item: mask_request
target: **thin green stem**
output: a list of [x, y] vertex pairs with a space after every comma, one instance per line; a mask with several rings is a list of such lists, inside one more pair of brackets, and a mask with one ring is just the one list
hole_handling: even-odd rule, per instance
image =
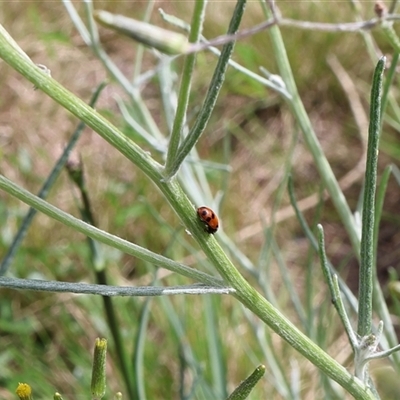
[[400, 351], [400, 344], [388, 350], [382, 351], [378, 353], [373, 354], [365, 359], [367, 360], [365, 361], [370, 361], [376, 359], [380, 359], [389, 357], [391, 355], [395, 354], [395, 353]]
[[60, 293], [68, 293], [87, 294], [114, 297], [121, 297], [125, 296], [132, 297], [159, 297], [175, 295], [200, 295], [211, 294], [226, 295], [234, 293], [234, 289], [226, 287], [202, 285], [197, 284], [165, 287], [161, 286], [116, 286], [70, 282], [56, 281], [47, 281], [35, 279], [21, 279], [4, 277], [0, 277], [0, 287], [7, 288], [47, 292]]
[[148, 324], [150, 314], [150, 310], [152, 299], [146, 299], [141, 310], [138, 322], [138, 328], [134, 344], [133, 360], [133, 364], [135, 383], [135, 398], [143, 400], [146, 400], [145, 382], [144, 369], [144, 363], [145, 341], [146, 341]]
[[386, 36], [386, 37], [396, 53], [400, 53], [400, 41], [398, 36], [393, 27], [393, 23], [392, 22], [384, 21], [381, 25], [382, 29]]
[[[165, 175], [170, 177], [178, 151], [181, 139], [186, 117], [187, 108], [189, 100], [191, 86], [191, 82], [197, 55], [195, 52], [186, 56], [184, 65], [181, 77], [182, 77], [176, 113], [170, 139], [165, 169]], [[205, 0], [201, 0], [195, 2], [191, 27], [189, 35], [189, 43], [196, 43], [199, 41], [202, 29], [207, 1]]]
[[[304, 139], [314, 159], [315, 165], [320, 175], [322, 180], [330, 195], [337, 211], [339, 214], [349, 236], [356, 257], [359, 258], [360, 250], [360, 242], [352, 213], [342, 192], [330, 165], [325, 156], [300, 97], [297, 89], [279, 26], [275, 25], [268, 30], [274, 49], [273, 53], [276, 55], [276, 61], [281, 77], [285, 84], [287, 89], [292, 98], [286, 100], [302, 131]], [[263, 9], [267, 18], [272, 18], [272, 11], [262, 2]]]
[[[98, 58], [103, 64], [106, 69], [116, 81], [120, 83], [121, 87], [130, 95], [132, 96], [133, 88], [129, 81], [115, 64], [108, 56], [102, 47], [99, 41], [99, 36], [95, 22], [93, 18], [93, 8], [92, 1], [84, 0], [84, 7], [89, 27], [88, 31], [82, 22], [82, 25], [85, 29], [83, 32], [87, 33], [89, 37], [89, 42], [87, 43], [91, 48]], [[69, 9], [73, 9], [73, 6], [69, 4]], [[63, 3], [71, 3], [65, 1]]]
[[203, 299], [205, 322], [204, 326], [205, 330], [205, 335], [208, 339], [207, 341], [208, 357], [210, 361], [210, 371], [212, 386], [217, 398], [226, 398], [228, 394], [226, 390], [226, 361], [222, 352], [221, 338], [221, 334], [218, 328], [218, 317], [216, 314], [218, 308], [215, 303], [218, 299], [214, 297], [208, 296]]
[[82, 38], [86, 45], [89, 46], [91, 45], [91, 41], [89, 33], [86, 27], [75, 8], [70, 0], [61, 0], [68, 13], [71, 20], [75, 26]]
[[372, 317], [372, 301], [374, 266], [374, 240], [375, 218], [375, 198], [379, 144], [379, 140], [381, 125], [381, 104], [383, 75], [386, 57], [382, 57], [378, 62], [374, 74], [371, 92], [370, 119], [365, 180], [362, 221], [362, 230], [360, 260], [359, 295], [358, 334], [362, 337], [371, 333]]
[[100, 400], [104, 397], [106, 389], [106, 364], [107, 344], [107, 340], [102, 338], [97, 338], [95, 342], [95, 346], [93, 360], [92, 372], [91, 387], [90, 391], [92, 400]]
[[[145, 46], [141, 44], [140, 44], [137, 49], [133, 71], [133, 83], [135, 80], [140, 74], [142, 66], [144, 52], [145, 50]], [[155, 0], [149, 0], [142, 19], [143, 22], [147, 22], [150, 20], [151, 14], [154, 8]]]
[[[225, 73], [232, 53], [234, 48], [235, 42], [233, 41], [224, 46], [219, 59], [201, 110], [193, 126], [188, 135], [184, 140], [179, 148], [174, 161], [170, 166], [168, 175], [165, 176], [167, 180], [174, 176], [175, 176], [184, 160], [193, 148], [204, 131], [215, 105], [225, 77]], [[238, 30], [244, 11], [246, 3], [246, 0], [238, 0], [228, 30], [228, 34], [233, 34]]]
[[349, 339], [351, 345], [354, 353], [356, 351], [358, 344], [357, 338], [351, 325], [350, 321], [348, 317], [341, 297], [337, 275], [332, 275], [329, 269], [326, 255], [325, 246], [324, 233], [322, 225], [318, 225], [319, 253], [320, 260], [323, 272], [331, 294], [332, 302], [342, 322]]
[[[255, 81], [277, 92], [285, 97], [290, 97], [284, 86], [282, 86], [283, 83], [279, 76], [271, 74], [265, 74], [266, 69], [260, 66], [260, 69], [264, 74], [268, 76], [267, 80], [265, 77], [255, 73], [236, 62], [231, 59], [229, 61], [229, 66], [230, 66], [247, 76], [251, 78]], [[190, 31], [188, 25], [182, 20], [172, 15], [167, 14], [160, 9], [160, 13], [163, 18], [168, 22], [186, 31]], [[221, 55], [221, 51], [217, 48], [211, 45], [206, 38], [202, 36], [201, 41], [205, 46], [207, 43], [207, 50], [218, 57]]]

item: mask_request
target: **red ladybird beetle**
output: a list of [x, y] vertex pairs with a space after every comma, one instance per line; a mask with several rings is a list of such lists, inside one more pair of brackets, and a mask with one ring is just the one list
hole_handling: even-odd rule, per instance
[[219, 221], [217, 216], [214, 212], [213, 210], [208, 207], [204, 206], [197, 208], [197, 213], [201, 221], [205, 223], [206, 225], [206, 231], [211, 234], [214, 234], [218, 229], [219, 225]]

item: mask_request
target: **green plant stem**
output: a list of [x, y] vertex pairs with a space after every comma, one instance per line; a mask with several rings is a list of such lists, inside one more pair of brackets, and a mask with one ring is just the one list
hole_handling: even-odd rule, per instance
[[360, 260], [359, 295], [358, 334], [362, 337], [371, 333], [372, 317], [372, 301], [374, 266], [374, 240], [375, 218], [375, 198], [379, 144], [379, 135], [381, 127], [381, 104], [383, 75], [385, 64], [385, 56], [378, 61], [373, 78], [371, 93], [370, 120], [368, 138], [367, 161], [365, 176], [365, 185], [363, 205], [362, 224], [362, 230]]
[[328, 263], [326, 255], [324, 233], [322, 225], [317, 226], [318, 229], [319, 255], [322, 268], [323, 272], [329, 288], [331, 294], [332, 302], [337, 311], [340, 318], [347, 334], [354, 353], [355, 353], [358, 345], [358, 341], [346, 312], [341, 296], [339, 287], [338, 278], [336, 274], [332, 276], [331, 272], [329, 269]]
[[[186, 56], [184, 65], [181, 76], [181, 83], [179, 95], [178, 97], [177, 108], [168, 148], [167, 158], [165, 168], [165, 176], [171, 176], [171, 174], [178, 150], [181, 139], [186, 116], [187, 108], [189, 101], [192, 75], [193, 73], [196, 60], [196, 53], [193, 53]], [[198, 43], [201, 34], [205, 11], [207, 1], [203, 0], [195, 1], [195, 4], [189, 38], [189, 43]]]
[[70, 282], [56, 281], [48, 281], [33, 279], [21, 279], [4, 277], [0, 277], [0, 287], [25, 290], [60, 293], [67, 293], [88, 294], [112, 297], [147, 297], [179, 295], [196, 295], [213, 294], [226, 295], [236, 292], [232, 288], [220, 286], [210, 286], [198, 284], [165, 287], [161, 286], [116, 286]]
[[400, 41], [398, 36], [393, 27], [393, 23], [392, 22], [384, 21], [381, 25], [382, 29], [391, 45], [396, 53], [400, 53]]
[[[143, 58], [143, 57], [145, 50], [145, 46], [141, 44], [139, 44], [136, 51], [135, 60], [133, 71], [133, 83], [140, 74], [142, 68]], [[142, 19], [143, 22], [149, 22], [151, 15], [153, 11], [156, 0], [149, 0]]]
[[[350, 239], [356, 257], [360, 258], [360, 242], [357, 231], [355, 227], [354, 218], [344, 196], [322, 149], [300, 97], [295, 82], [279, 27], [275, 25], [268, 30], [270, 35], [279, 72], [291, 97], [287, 102], [303, 133], [304, 140], [314, 159], [315, 165], [331, 197], [336, 209], [340, 216], [342, 222], [345, 227]], [[261, 2], [266, 18], [272, 18], [272, 13], [264, 2]]]
[[141, 310], [138, 322], [137, 332], [134, 343], [133, 361], [132, 363], [134, 370], [135, 398], [139, 399], [146, 400], [145, 382], [144, 365], [144, 355], [146, 346], [145, 345], [146, 340], [149, 317], [150, 317], [151, 299], [146, 299]]
[[[201, 110], [192, 128], [187, 136], [183, 141], [179, 149], [173, 164], [171, 162], [168, 173], [165, 177], [167, 180], [174, 176], [175, 176], [184, 160], [193, 148], [204, 131], [216, 103], [218, 95], [222, 86], [229, 61], [235, 45], [235, 40], [224, 45], [216, 67], [205, 99]], [[228, 34], [233, 34], [237, 32], [243, 15], [246, 3], [246, 0], [238, 0], [228, 30]]]
[[[92, 1], [84, 1], [84, 8], [90, 30], [88, 30], [76, 12], [71, 1], [67, 0], [63, 0], [71, 17], [74, 15], [76, 17], [71, 19], [75, 22], [77, 19], [79, 22], [80, 30], [79, 30], [87, 45], [91, 47], [91, 48], [98, 58], [103, 64], [106, 69], [115, 80], [120, 83], [122, 88], [132, 97], [133, 88], [129, 81], [110, 58], [101, 46], [99, 40], [99, 36], [93, 16], [93, 6]], [[72, 9], [74, 10], [74, 14], [70, 14]]]
[[[187, 230], [197, 242], [229, 286], [236, 290], [235, 297], [293, 347], [331, 378], [337, 382], [357, 399], [374, 399], [373, 395], [367, 387], [301, 332], [283, 315], [276, 309], [249, 284], [229, 260], [213, 236], [206, 233], [203, 225], [199, 222], [194, 207], [175, 179], [165, 182], [160, 173], [160, 166], [146, 153], [120, 133], [114, 126], [40, 70], [9, 43], [4, 28], [0, 27], [0, 57], [39, 88], [97, 132], [129, 159], [149, 177], [159, 188], [182, 221]], [[18, 188], [4, 177], [0, 177], [0, 188], [7, 188], [14, 195], [18, 196], [21, 192]], [[86, 231], [93, 230], [96, 234], [95, 240], [99, 240], [98, 230], [86, 224]], [[53, 218], [58, 219], [61, 212], [54, 207], [51, 214]], [[39, 199], [35, 198], [35, 204], [30, 205], [46, 209]], [[73, 224], [82, 231], [83, 221], [78, 221]], [[150, 262], [154, 262], [154, 254], [148, 251], [151, 255]], [[25, 193], [23, 197], [28, 200], [30, 194]], [[103, 237], [112, 235], [102, 232]], [[146, 253], [145, 249], [141, 249], [142, 256]], [[166, 258], [165, 263], [173, 263]], [[63, 213], [66, 219], [71, 216]], [[126, 249], [133, 250], [129, 245]]]
[[210, 339], [207, 341], [208, 353], [208, 357], [210, 361], [210, 373], [213, 390], [217, 398], [226, 398], [228, 394], [226, 390], [226, 384], [227, 380], [226, 373], [226, 361], [222, 352], [221, 334], [218, 328], [218, 318], [216, 314], [218, 309], [215, 302], [220, 300], [210, 296], [206, 296], [203, 300], [205, 325], [205, 336]]
[[[124, 349], [120, 327], [115, 311], [112, 298], [108, 296], [102, 296], [104, 311], [114, 343], [117, 356], [125, 385], [130, 398], [134, 398], [134, 393], [128, 361]], [[83, 165], [81, 159], [79, 163], [67, 165], [67, 170], [71, 180], [77, 187], [81, 194], [82, 206], [80, 207], [81, 219], [91, 225], [96, 226], [95, 220], [91, 205], [89, 193], [87, 189]], [[108, 282], [106, 270], [106, 265], [104, 255], [102, 249], [97, 241], [87, 235], [87, 240], [90, 251], [90, 259], [94, 272], [96, 281], [98, 285], [108, 286]]]

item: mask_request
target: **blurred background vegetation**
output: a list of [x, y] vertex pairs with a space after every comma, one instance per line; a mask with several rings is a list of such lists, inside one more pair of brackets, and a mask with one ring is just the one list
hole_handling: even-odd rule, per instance
[[[306, 280], [312, 270], [314, 284], [322, 280], [319, 263], [291, 209], [286, 191], [281, 195], [289, 156], [298, 200], [317, 194], [316, 200], [302, 202], [307, 222], [324, 224], [328, 256], [355, 292], [358, 285], [358, 265], [343, 227], [329, 199], [321, 202], [322, 183], [294, 120], [280, 96], [230, 67], [207, 131], [196, 146], [203, 160], [230, 166], [224, 169], [207, 168], [207, 177], [214, 195], [221, 197], [218, 212], [225, 233], [255, 265], [269, 264], [269, 282], [281, 310], [290, 320], [297, 321], [288, 292], [283, 288], [278, 263], [280, 259], [290, 272], [293, 284], [302, 299], [307, 299]], [[143, 308], [150, 307], [144, 354], [144, 379], [148, 398], [181, 399], [180, 389], [188, 392], [194, 387], [194, 398], [212, 398], [215, 374], [209, 337], [211, 324], [217, 333], [218, 353], [226, 368], [221, 370], [230, 393], [258, 364], [267, 362], [261, 350], [255, 323], [233, 298], [217, 296], [203, 297], [178, 296], [171, 298], [140, 299], [114, 298], [127, 354], [132, 354]], [[92, 350], [95, 337], [110, 337], [99, 296], [56, 294], [0, 290], [0, 399], [14, 399], [18, 382], [30, 383], [36, 399], [52, 396], [56, 390], [67, 399], [84, 399], [89, 393]], [[366, 36], [360, 33], [334, 33], [283, 27], [282, 33], [300, 94], [325, 152], [338, 180], [352, 170], [355, 177], [344, 193], [353, 210], [357, 206], [362, 188], [362, 171], [356, 166], [363, 155], [363, 135], [352, 111], [349, 96], [360, 97], [360, 116], [368, 113], [369, 93], [374, 64], [366, 45]], [[76, 148], [75, 157], [81, 157], [97, 226], [149, 249], [199, 269], [210, 268], [192, 248], [185, 245], [188, 235], [157, 189], [120, 154], [90, 129], [86, 129]], [[79, 122], [5, 64], [0, 63], [0, 168], [4, 175], [36, 194]], [[34, 62], [46, 65], [57, 81], [88, 102], [95, 87], [108, 77], [103, 67], [78, 34], [61, 2], [51, 1], [6, 2], [0, 11], [3, 25]], [[10, 276], [74, 282], [94, 282], [89, 250], [85, 237], [38, 213], [9, 271]], [[307, 21], [347, 22], [374, 17], [373, 2], [277, 2], [284, 17]], [[379, 237], [378, 272], [381, 283], [386, 288], [389, 271], [400, 271], [399, 186], [391, 177]], [[314, 333], [330, 355], [351, 369], [350, 350], [324, 284], [314, 286], [311, 301], [319, 318]], [[263, 333], [283, 364], [289, 381], [296, 370], [300, 381], [299, 398], [326, 399], [321, 377], [315, 368], [274, 335]], [[155, 267], [106, 247], [107, 269], [111, 285], [151, 285]], [[267, 31], [238, 41], [232, 58], [256, 73], [260, 66], [277, 73]], [[28, 207], [0, 192], [0, 259], [4, 256]], [[131, 78], [138, 45], [108, 30], [100, 29], [101, 40], [107, 52], [127, 77]], [[199, 53], [189, 108], [189, 124], [196, 114], [207, 89], [216, 60], [212, 53]], [[398, 115], [389, 108], [381, 139], [380, 170], [390, 163], [398, 164], [400, 153]], [[128, 135], [132, 134], [115, 102], [126, 97], [120, 87], [111, 81], [100, 97], [97, 109]], [[209, 2], [203, 35], [209, 39], [225, 33], [235, 2]], [[64, 172], [51, 192], [47, 201], [74, 215], [79, 215], [79, 195]], [[141, 93], [161, 132], [168, 131], [156, 78], [143, 85]], [[400, 390], [389, 362], [373, 363], [371, 367], [380, 378], [383, 399], [400, 398]], [[147, 2], [95, 1], [93, 7], [139, 19], [143, 17]], [[194, 2], [157, 1], [150, 22], [171, 29], [156, 12], [158, 7], [189, 22]], [[282, 399], [268, 365], [266, 378], [257, 386], [250, 399]], [[110, 340], [108, 358], [108, 386], [110, 393], [125, 390]], [[242, 28], [251, 27], [263, 21], [258, 2], [248, 2]], [[378, 30], [371, 32], [377, 54], [385, 54], [390, 59], [393, 51]], [[158, 274], [165, 286], [187, 283], [181, 276]], [[272, 227], [274, 250], [265, 251], [266, 226]], [[153, 69], [156, 59], [146, 51], [141, 70]], [[190, 368], [185, 364], [188, 346], [193, 358]], [[178, 77], [183, 61], [178, 58], [174, 65]], [[399, 98], [396, 78], [392, 93], [394, 100]], [[353, 86], [343, 83], [343, 70]], [[83, 16], [82, 3], [75, 2], [78, 11]], [[184, 328], [182, 336], [177, 326]]]

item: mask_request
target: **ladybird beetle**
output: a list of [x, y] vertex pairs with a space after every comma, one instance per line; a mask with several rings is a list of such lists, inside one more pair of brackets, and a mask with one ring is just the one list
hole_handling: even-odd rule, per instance
[[217, 216], [214, 212], [213, 210], [208, 207], [204, 206], [197, 208], [197, 213], [201, 221], [205, 223], [206, 225], [206, 231], [211, 234], [214, 234], [218, 229], [219, 225], [219, 221]]

